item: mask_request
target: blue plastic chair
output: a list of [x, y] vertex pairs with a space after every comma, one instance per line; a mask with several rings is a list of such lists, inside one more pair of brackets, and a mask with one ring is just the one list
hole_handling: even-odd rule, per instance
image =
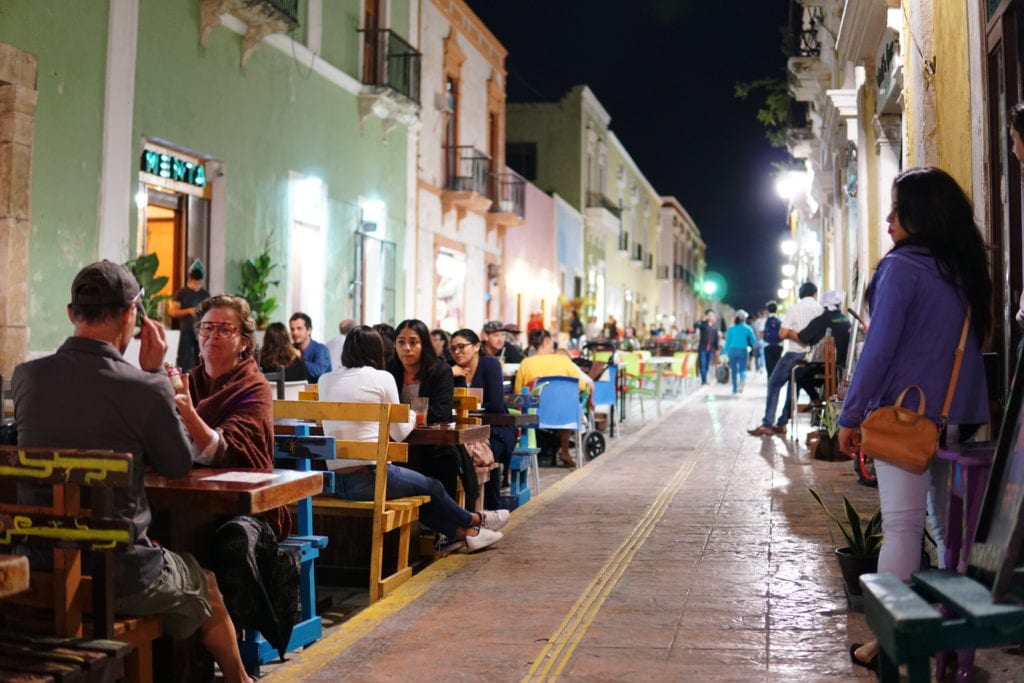
[[537, 412], [538, 416], [538, 429], [565, 429], [575, 431], [577, 435], [575, 442], [575, 460], [577, 468], [582, 466], [582, 453], [580, 433], [583, 428], [583, 424], [578, 379], [562, 376], [546, 376], [535, 379], [534, 386], [539, 389], [540, 401]]
[[615, 437], [615, 408], [617, 399], [616, 394], [616, 384], [618, 368], [614, 365], [610, 365], [606, 369], [604, 373], [607, 379], [594, 382], [591, 399], [592, 406], [598, 406], [605, 405], [609, 406], [609, 428], [610, 436]]

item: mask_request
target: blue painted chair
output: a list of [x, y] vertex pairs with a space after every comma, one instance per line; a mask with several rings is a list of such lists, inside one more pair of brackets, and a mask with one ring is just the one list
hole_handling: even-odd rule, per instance
[[574, 461], [577, 467], [582, 466], [581, 432], [583, 428], [583, 422], [580, 401], [579, 381], [575, 378], [560, 376], [546, 376], [538, 378], [534, 381], [535, 390], [539, 390], [540, 400], [537, 411], [539, 429], [564, 429], [576, 432]]

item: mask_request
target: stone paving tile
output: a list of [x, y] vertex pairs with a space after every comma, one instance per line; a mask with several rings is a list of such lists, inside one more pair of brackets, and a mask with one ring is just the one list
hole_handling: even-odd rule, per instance
[[[291, 656], [309, 681], [520, 681], [583, 595], [601, 609], [586, 615], [588, 627], [565, 659], [558, 659], [561, 681], [825, 681], [870, 679], [870, 673], [849, 663], [847, 644], [871, 638], [862, 614], [849, 612], [833, 550], [843, 539], [806, 491], [813, 486], [836, 511], [844, 494], [866, 515], [877, 507], [877, 490], [858, 486], [850, 464], [810, 461], [805, 448], [784, 438], [749, 438], [744, 429], [756, 424], [763, 409], [764, 376], [753, 375], [745, 394], [734, 399], [717, 386], [702, 390], [684, 400], [664, 400], [661, 422], [649, 410], [646, 426], [634, 411], [604, 454], [575, 474], [561, 468], [541, 467], [543, 497], [512, 516], [514, 523], [503, 542], [468, 559], [446, 578], [428, 586], [416, 600], [381, 618], [341, 649], [323, 643]], [[979, 653], [976, 681], [1024, 681], [1022, 657], [992, 650]], [[690, 472], [652, 525], [652, 503], [682, 468]], [[287, 664], [268, 668], [270, 680], [298, 681]], [[624, 549], [633, 554], [628, 565], [610, 559]], [[430, 577], [430, 569], [407, 586]], [[604, 588], [598, 597], [594, 584], [600, 580]]]

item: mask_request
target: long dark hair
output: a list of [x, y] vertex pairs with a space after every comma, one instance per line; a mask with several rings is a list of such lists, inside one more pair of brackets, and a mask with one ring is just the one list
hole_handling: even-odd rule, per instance
[[901, 224], [911, 236], [897, 244], [894, 249], [910, 245], [925, 246], [936, 260], [941, 276], [955, 286], [963, 289], [972, 311], [972, 325], [980, 345], [987, 338], [992, 321], [992, 283], [988, 261], [988, 251], [980, 231], [974, 220], [972, 206], [964, 191], [948, 173], [935, 167], [919, 167], [909, 169], [897, 176], [893, 183], [896, 199], [896, 213]]
[[415, 332], [420, 339], [421, 353], [420, 366], [415, 378], [420, 381], [437, 361], [438, 357], [434, 351], [429, 329], [423, 321], [416, 319], [408, 319], [400, 322], [395, 331], [395, 339], [404, 330], [408, 328]]
[[260, 367], [273, 370], [280, 366], [288, 367], [294, 362], [301, 359], [301, 355], [292, 344], [287, 327], [283, 323], [275, 322], [267, 326], [259, 353]]
[[385, 354], [384, 343], [380, 334], [369, 326], [361, 325], [351, 330], [346, 336], [341, 356], [341, 363], [346, 368], [357, 368], [367, 366], [380, 370], [385, 369]]

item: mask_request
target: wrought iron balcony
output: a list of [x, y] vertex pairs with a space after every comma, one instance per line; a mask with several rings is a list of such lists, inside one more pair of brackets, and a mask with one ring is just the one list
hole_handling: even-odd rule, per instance
[[487, 196], [490, 162], [490, 157], [471, 146], [444, 146], [445, 175], [445, 190], [459, 192], [470, 192], [483, 196]]
[[618, 242], [618, 250], [624, 255], [629, 253], [629, 236], [628, 232], [624, 231], [620, 231]]
[[670, 266], [666, 264], [658, 266], [656, 277], [660, 280], [665, 280], [669, 279]]
[[298, 23], [298, 0], [244, 0], [245, 4], [250, 7], [260, 5], [268, 6], [280, 13], [286, 18], [297, 25]]
[[366, 43], [368, 59], [364, 67], [364, 84], [387, 87], [418, 104], [420, 95], [420, 85], [421, 53], [405, 40], [389, 29], [360, 29]]
[[586, 207], [591, 208], [602, 208], [613, 214], [616, 219], [621, 219], [622, 210], [618, 203], [614, 202], [610, 199], [600, 192], [586, 192]]
[[631, 260], [635, 262], [639, 263], [643, 261], [643, 248], [641, 244], [637, 243], [638, 244], [634, 244]]
[[491, 174], [491, 181], [492, 185], [490, 196], [493, 201], [491, 208], [492, 212], [512, 214], [520, 218], [525, 218], [525, 180], [515, 172], [508, 172]]
[[789, 28], [784, 35], [783, 48], [787, 55], [798, 57], [820, 57], [821, 43], [818, 36], [818, 29], [825, 23], [823, 7], [803, 7], [798, 0], [791, 0]]

